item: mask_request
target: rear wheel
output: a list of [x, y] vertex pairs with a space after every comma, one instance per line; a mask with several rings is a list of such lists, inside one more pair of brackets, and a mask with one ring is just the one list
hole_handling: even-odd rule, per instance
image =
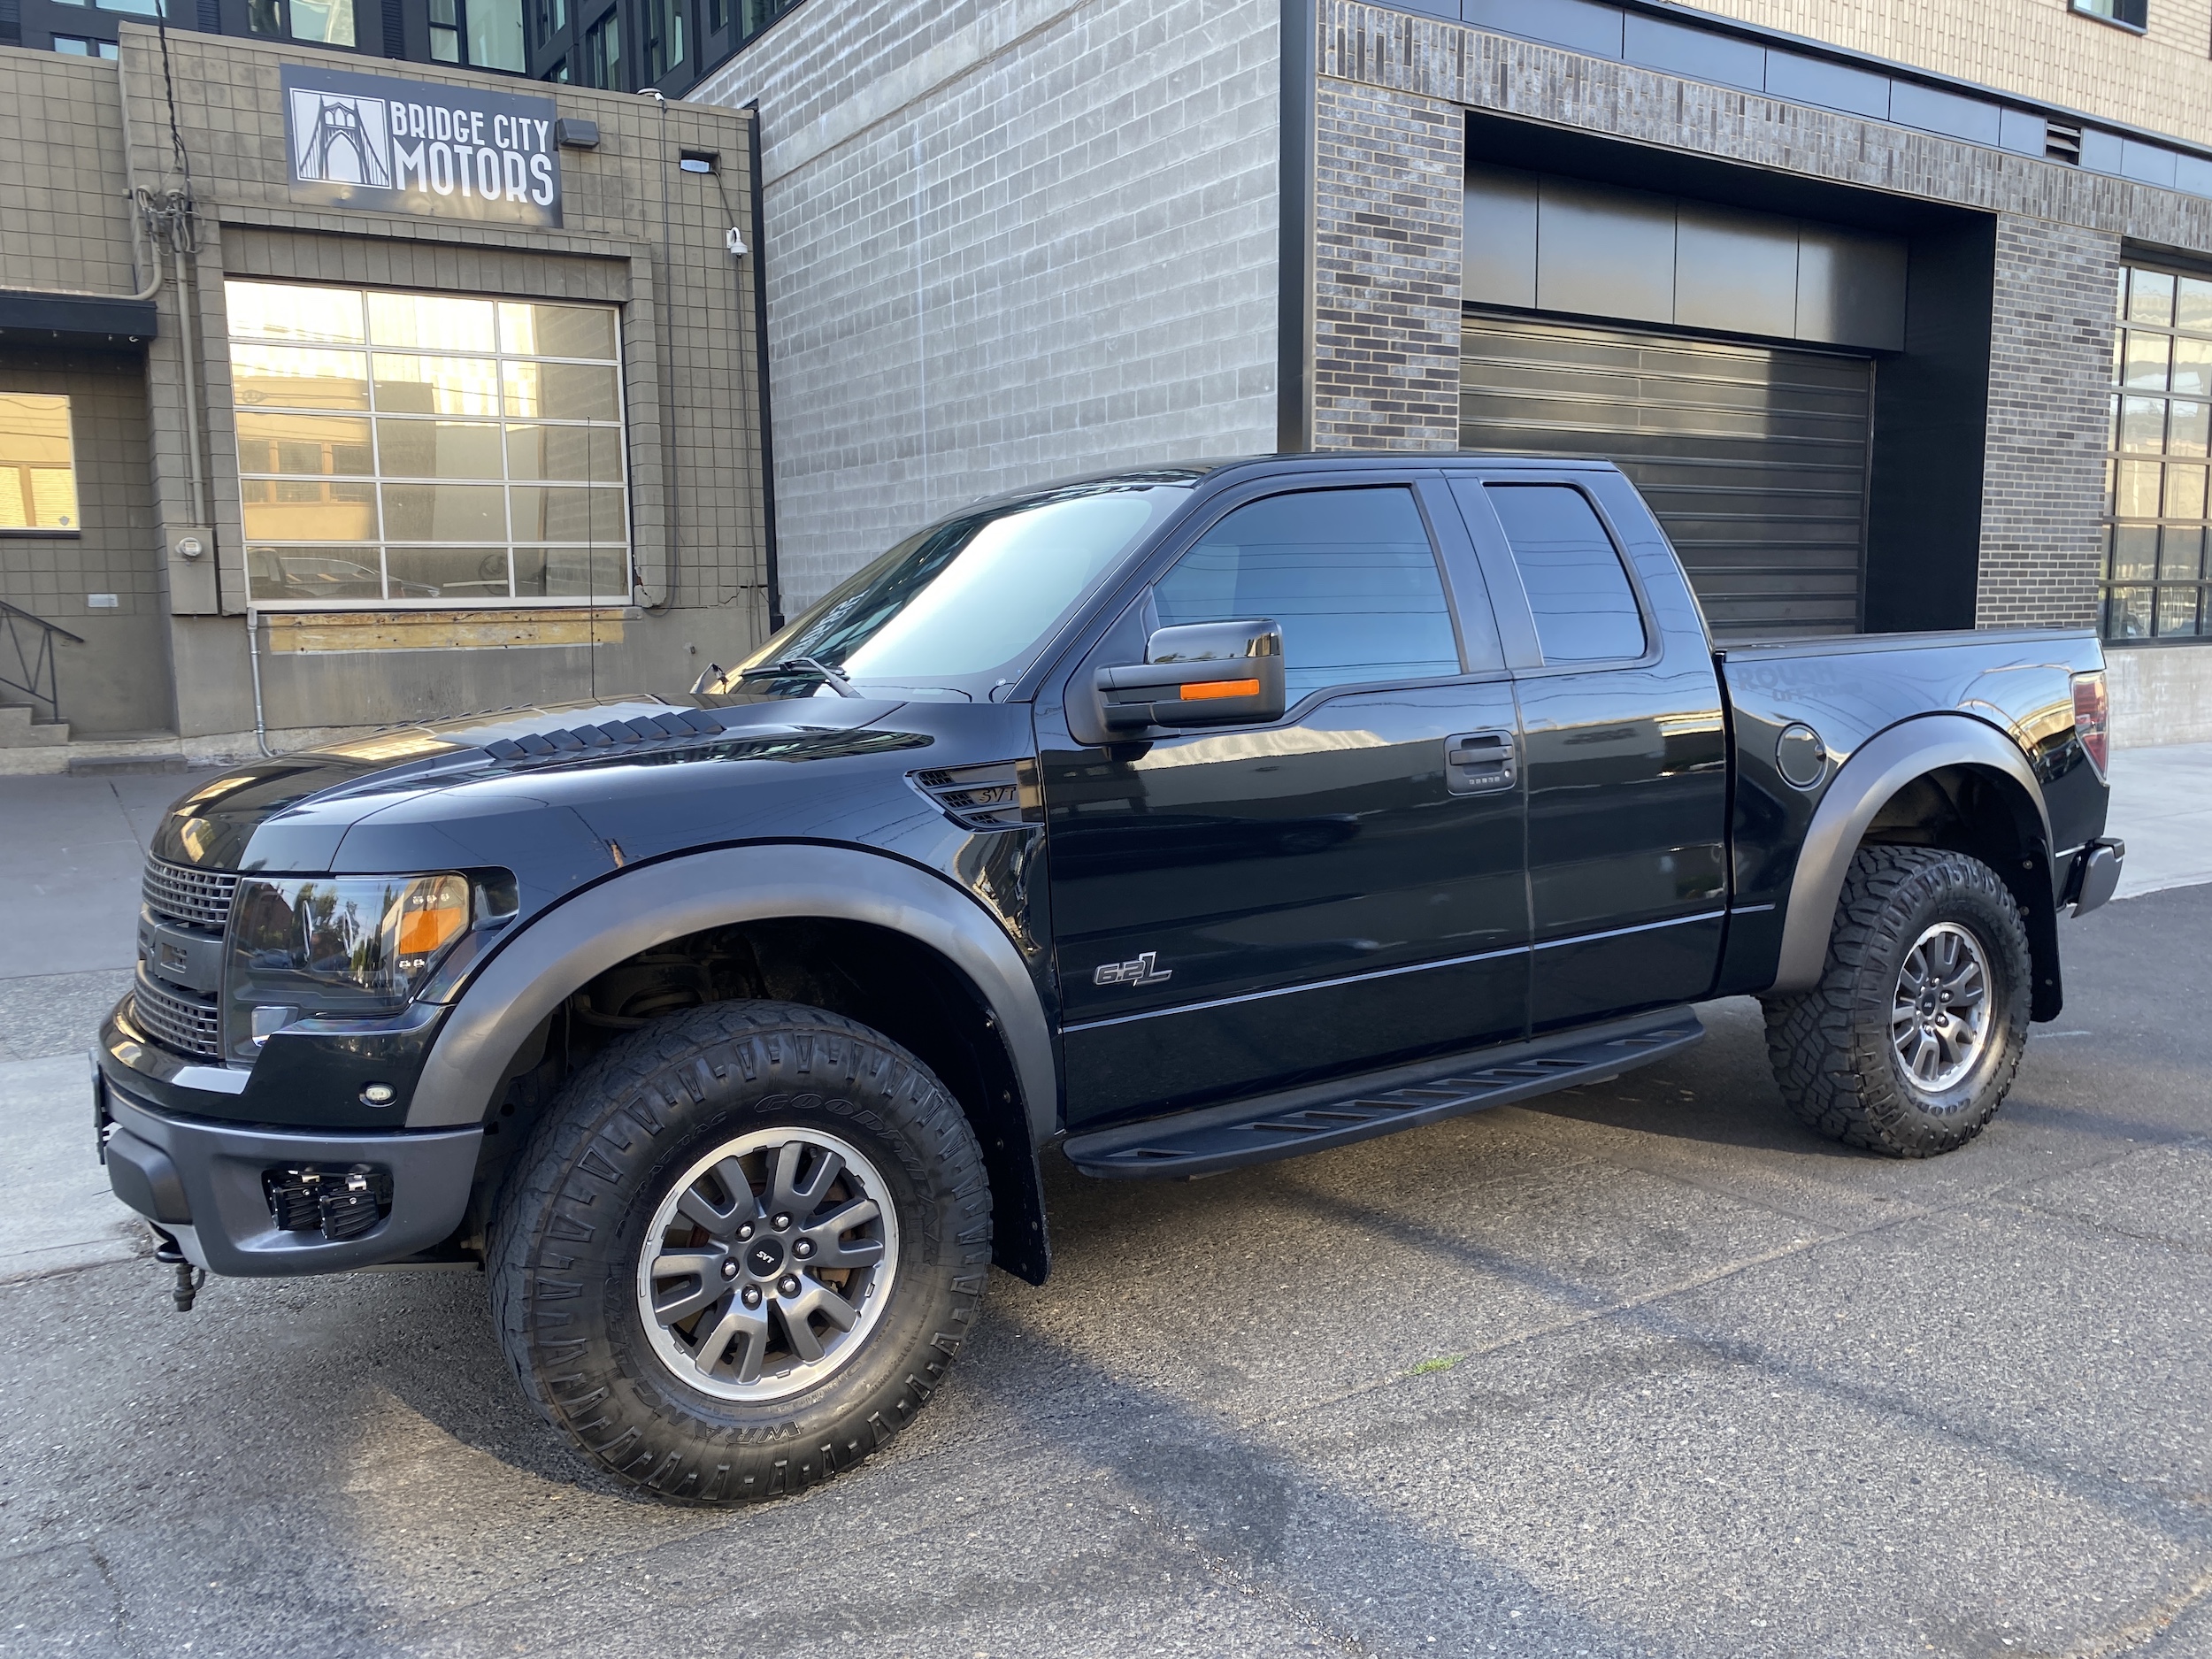
[[990, 1249], [989, 1194], [975, 1140], [961, 1110], [926, 1067], [879, 1033], [820, 1010], [744, 1002], [694, 1010], [631, 1033], [579, 1074], [518, 1157], [490, 1240], [495, 1310], [505, 1350], [533, 1403], [587, 1455], [625, 1481], [680, 1501], [729, 1504], [802, 1490], [850, 1465], [887, 1440], [933, 1393], [978, 1313]]
[[1770, 1058], [1785, 1099], [1806, 1123], [1831, 1139], [1899, 1156], [1926, 1156], [1954, 1149], [1977, 1135], [2002, 1105], [2024, 1048], [2032, 1000], [2031, 959], [2025, 931], [2012, 895], [1993, 869], [1967, 855], [1922, 848], [1870, 845], [1857, 852], [1840, 896], [1823, 979], [1811, 992], [1765, 1001]]

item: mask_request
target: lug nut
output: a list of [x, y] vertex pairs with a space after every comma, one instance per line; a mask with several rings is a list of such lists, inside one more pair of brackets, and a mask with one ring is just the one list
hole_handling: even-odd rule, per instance
[[737, 1263], [733, 1261], [726, 1261], [722, 1264], [721, 1274], [726, 1279], [735, 1278], [739, 1271]]
[[757, 1286], [749, 1285], [741, 1291], [741, 1299], [743, 1305], [749, 1309], [757, 1309], [762, 1302], [762, 1294]]
[[778, 1287], [780, 1294], [787, 1297], [795, 1296], [799, 1294], [800, 1283], [795, 1276], [787, 1275], [779, 1281]]
[[780, 1213], [772, 1217], [771, 1225], [779, 1232], [786, 1230], [790, 1226], [792, 1218], [788, 1214]]
[[809, 1258], [814, 1254], [815, 1247], [811, 1240], [803, 1239], [795, 1242], [792, 1254], [800, 1260]]
[[741, 1241], [749, 1240], [754, 1236], [755, 1230], [752, 1225], [749, 1223], [741, 1226], [737, 1233], [737, 1237]]

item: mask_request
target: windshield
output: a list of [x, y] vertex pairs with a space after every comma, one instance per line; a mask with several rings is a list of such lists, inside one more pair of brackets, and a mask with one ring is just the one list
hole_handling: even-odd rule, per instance
[[[957, 515], [909, 537], [808, 610], [728, 675], [725, 688], [734, 693], [742, 671], [810, 657], [856, 681], [947, 688], [980, 698], [1015, 679], [1123, 555], [1187, 497], [1187, 485], [1107, 483], [1080, 486]], [[787, 684], [795, 692], [819, 692], [819, 680], [782, 682], [756, 675], [746, 688]]]

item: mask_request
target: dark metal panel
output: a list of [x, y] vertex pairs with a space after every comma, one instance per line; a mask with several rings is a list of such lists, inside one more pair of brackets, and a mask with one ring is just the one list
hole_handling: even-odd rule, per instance
[[1794, 338], [1822, 343], [1844, 344], [1878, 349], [1901, 350], [1904, 345], [1907, 285], [1907, 248], [1900, 240], [1822, 224], [1801, 222], [1799, 237]]
[[1801, 334], [1796, 312], [1800, 283], [1799, 224], [1795, 220], [1682, 199], [1678, 206], [1674, 321], [1686, 327], [1791, 338]]
[[1753, 42], [1632, 12], [1624, 17], [1624, 55], [1628, 61], [1712, 83], [1738, 86], [1755, 92], [1765, 88], [1766, 50]]
[[1536, 307], [1539, 194], [1538, 174], [1514, 169], [1473, 167], [1467, 173], [1463, 292], [1464, 299], [1480, 303], [1523, 309]]
[[1716, 634], [1729, 635], [1849, 632], [1859, 627], [1872, 373], [1865, 358], [1471, 314], [1463, 328], [1462, 447], [1494, 453], [1601, 456], [1616, 461], [1642, 491], [1679, 554]]
[[1662, 322], [1671, 321], [1673, 314], [1676, 199], [1548, 176], [1540, 184], [1540, 235], [1537, 254], [1537, 306], [1548, 311]]
[[1587, 0], [1547, 0], [1532, 6], [1527, 0], [1463, 0], [1463, 20], [1477, 27], [1547, 42], [1593, 55], [1617, 59], [1623, 56], [1623, 15], [1617, 8]]
[[1773, 96], [1881, 119], [1888, 116], [1891, 84], [1887, 76], [1807, 56], [1770, 49], [1766, 52], [1767, 70], [1765, 90]]
[[105, 297], [19, 291], [0, 291], [0, 331], [23, 331], [46, 339], [150, 341], [157, 333], [157, 310], [153, 302], [127, 296]]

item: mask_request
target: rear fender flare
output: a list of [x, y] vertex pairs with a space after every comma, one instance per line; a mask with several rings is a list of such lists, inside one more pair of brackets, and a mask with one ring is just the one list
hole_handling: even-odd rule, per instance
[[657, 944], [715, 927], [766, 918], [810, 918], [864, 922], [901, 933], [934, 949], [965, 974], [991, 1010], [1019, 1085], [1033, 1149], [1057, 1130], [1056, 1063], [1049, 1027], [1036, 987], [1010, 937], [980, 904], [941, 877], [885, 855], [817, 845], [771, 842], [694, 854], [639, 867], [592, 887], [526, 923], [462, 992], [425, 1065], [405, 1121], [410, 1130], [479, 1124], [491, 1107], [510, 1061], [541, 1021], [597, 974]]
[[1968, 715], [1940, 713], [1912, 718], [1879, 733], [1849, 757], [1821, 800], [1801, 846], [1787, 904], [1777, 975], [1770, 994], [1797, 994], [1815, 987], [1824, 971], [1836, 910], [1850, 864], [1875, 817], [1890, 800], [1916, 779], [1948, 766], [1969, 765], [1999, 772], [2020, 785], [2039, 818], [2044, 849], [2051, 851], [2051, 829], [2043, 795], [2018, 745], [2000, 730]]

